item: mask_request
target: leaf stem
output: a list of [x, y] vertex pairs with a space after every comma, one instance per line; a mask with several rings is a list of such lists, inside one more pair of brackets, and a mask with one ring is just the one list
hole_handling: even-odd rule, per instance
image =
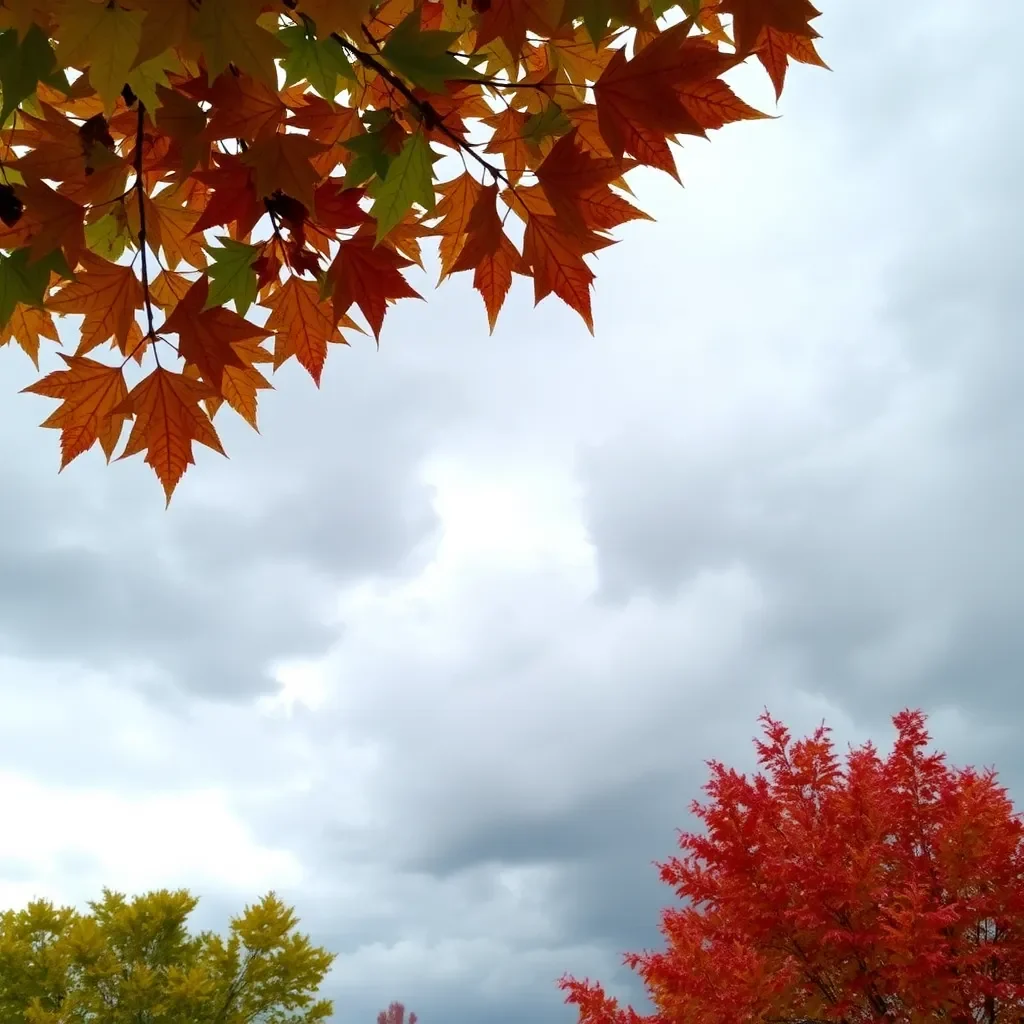
[[494, 178], [511, 187], [511, 183], [502, 171], [478, 154], [465, 139], [446, 124], [442, 118], [427, 100], [418, 99], [401, 78], [381, 63], [376, 57], [361, 50], [336, 33], [332, 33], [332, 37], [354, 58], [366, 67], [372, 69], [403, 95], [412, 106], [418, 110], [425, 125], [429, 128], [436, 128], [451, 140], [459, 150], [466, 152]]
[[[382, 77], [393, 87], [417, 110], [428, 129], [435, 128], [442, 132], [460, 150], [467, 153], [497, 181], [502, 182], [511, 189], [513, 185], [501, 170], [478, 154], [464, 138], [448, 126], [428, 101], [418, 99], [402, 79], [378, 60], [374, 55], [361, 50], [337, 32], [330, 35], [350, 56]], [[380, 53], [380, 44], [370, 33], [365, 25], [360, 25], [370, 44]], [[296, 10], [300, 5], [300, 0], [281, 0], [290, 10]]]
[[[143, 147], [145, 108], [141, 100], [137, 100], [138, 107], [136, 143], [134, 165], [136, 176], [135, 187], [137, 198], [140, 225], [139, 232], [139, 251], [141, 258], [141, 277], [148, 328], [147, 337], [151, 340], [155, 340], [155, 331], [148, 275], [148, 265], [146, 253], [146, 232], [145, 191], [143, 173]], [[159, 356], [154, 345], [154, 355], [159, 367]]]

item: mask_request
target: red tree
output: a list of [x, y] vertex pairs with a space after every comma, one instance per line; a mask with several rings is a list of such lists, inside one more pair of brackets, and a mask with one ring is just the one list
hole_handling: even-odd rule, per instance
[[404, 1004], [393, 1000], [386, 1011], [379, 1011], [377, 1019], [377, 1024], [417, 1024], [417, 1016], [414, 1012], [410, 1013], [407, 1023], [405, 1020], [405, 1009]]
[[690, 1024], [752, 1024], [756, 1022], [922, 1022], [929, 1019], [992, 1024], [1024, 1021], [1024, 829], [994, 771], [950, 768], [943, 754], [925, 752], [929, 739], [922, 712], [904, 711], [892, 719], [899, 734], [891, 754], [883, 759], [870, 743], [850, 751], [841, 765], [826, 727], [795, 743], [784, 725], [763, 714], [764, 741], [756, 744], [763, 772], [752, 778], [710, 761], [709, 802], [691, 808], [705, 826], [704, 834], [680, 833], [681, 856], [659, 865], [661, 877], [687, 904], [663, 911], [661, 930], [668, 944], [664, 952], [626, 955], [625, 963], [641, 975], [657, 1012], [646, 1018], [608, 998], [600, 985], [563, 976], [559, 985], [579, 1010], [580, 1024]]

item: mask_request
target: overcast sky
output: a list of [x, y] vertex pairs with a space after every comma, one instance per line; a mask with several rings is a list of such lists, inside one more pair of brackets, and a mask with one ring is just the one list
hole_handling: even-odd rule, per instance
[[[434, 270], [414, 283], [430, 301], [400, 303], [389, 314], [378, 353], [365, 338], [330, 354], [321, 392], [292, 364], [262, 397], [261, 436], [225, 411], [217, 420], [230, 461], [202, 448], [166, 513], [159, 485], [139, 457], [107, 467], [96, 450], [57, 477], [57, 433], [36, 428], [53, 403], [16, 393], [34, 374], [19, 352], [1, 352], [0, 649], [0, 907], [41, 896], [81, 905], [107, 885], [129, 892], [182, 884], [203, 897], [195, 922], [215, 928], [271, 887], [296, 907], [305, 928], [339, 956], [327, 986], [339, 1021], [368, 1024], [394, 998], [431, 1024], [571, 1024], [555, 979], [570, 970], [644, 1006], [620, 954], [658, 945], [658, 910], [671, 901], [651, 862], [671, 855], [711, 756], [748, 768], [763, 706], [803, 733], [825, 718], [841, 741], [891, 742], [890, 716], [907, 704], [928, 710], [935, 739], [960, 763], [995, 763], [1016, 793], [1024, 771], [1017, 724], [1024, 709], [1024, 542], [1024, 271], [1019, 0], [991, 0], [980, 17], [956, 0], [897, 5], [872, 19], [863, 6], [823, 0], [821, 52], [834, 71], [793, 67], [777, 120], [731, 126], [681, 151], [682, 190], [664, 175], [637, 173], [637, 201], [659, 219], [627, 226], [597, 263], [596, 340], [557, 299], [533, 309], [530, 282], [518, 281], [493, 337], [465, 274], [433, 292]], [[757, 68], [734, 79], [746, 99], [775, 108], [765, 75]]]

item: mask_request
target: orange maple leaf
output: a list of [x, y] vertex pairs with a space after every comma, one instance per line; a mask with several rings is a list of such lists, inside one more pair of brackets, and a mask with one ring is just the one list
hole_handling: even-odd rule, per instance
[[276, 133], [259, 139], [248, 149], [242, 158], [242, 162], [255, 170], [257, 195], [268, 198], [276, 191], [280, 191], [300, 201], [309, 209], [314, 208], [314, 187], [324, 176], [311, 165], [311, 158], [323, 153], [328, 147], [324, 144], [301, 134], [287, 133]]
[[492, 334], [499, 313], [511, 285], [513, 272], [528, 275], [530, 269], [523, 257], [505, 233], [496, 206], [498, 187], [494, 184], [481, 189], [468, 219], [466, 240], [461, 252], [451, 267], [451, 272], [474, 270], [473, 284], [483, 297]]
[[193, 284], [181, 274], [174, 271], [161, 271], [150, 285], [150, 294], [153, 301], [158, 306], [166, 313], [180, 302]]
[[523, 134], [530, 115], [512, 107], [508, 107], [499, 113], [483, 119], [486, 124], [494, 129], [494, 134], [486, 147], [484, 152], [500, 154], [503, 159], [506, 176], [513, 185], [519, 181], [525, 171], [535, 163]]
[[339, 320], [355, 303], [360, 308], [378, 341], [388, 303], [400, 298], [423, 298], [408, 283], [400, 269], [414, 264], [387, 246], [374, 246], [374, 228], [371, 224], [369, 231], [364, 227], [351, 239], [340, 243], [337, 255], [328, 270], [328, 278], [333, 287], [333, 306], [335, 319]]
[[18, 302], [8, 322], [0, 331], [0, 347], [5, 346], [13, 339], [32, 360], [37, 369], [40, 339], [45, 338], [59, 343], [59, 338], [50, 313], [44, 309]]
[[270, 89], [266, 84], [243, 73], [235, 74], [224, 72], [215, 80], [208, 97], [214, 113], [204, 131], [204, 136], [212, 141], [230, 138], [240, 138], [250, 141], [274, 132], [287, 114], [287, 108], [276, 91]]
[[811, 37], [781, 31], [770, 27], [765, 27], [755, 54], [768, 73], [774, 86], [777, 100], [781, 97], [789, 59], [829, 69], [827, 65], [817, 52]]
[[466, 233], [473, 208], [483, 186], [467, 171], [449, 182], [437, 184], [436, 190], [442, 197], [432, 213], [441, 220], [431, 231], [441, 236], [439, 250], [441, 262], [441, 281], [452, 272], [452, 266], [464, 246]]
[[535, 285], [535, 304], [552, 292], [580, 314], [589, 330], [593, 333], [590, 290], [595, 276], [581, 257], [614, 243], [594, 233], [586, 235], [568, 230], [559, 217], [531, 214], [528, 219], [523, 244], [523, 257], [533, 274]]
[[719, 0], [717, 9], [719, 13], [733, 15], [733, 30], [738, 54], [745, 55], [753, 52], [764, 29], [769, 28], [809, 38], [816, 38], [818, 34], [808, 23], [821, 14], [808, 0]]
[[135, 322], [135, 311], [143, 307], [144, 297], [141, 284], [130, 266], [118, 265], [88, 252], [83, 255], [77, 279], [64, 286], [47, 301], [47, 309], [62, 314], [84, 314], [80, 343], [76, 351], [80, 356], [112, 338], [124, 354], [131, 352], [130, 337], [132, 326]]
[[532, 32], [542, 36], [550, 36], [556, 31], [565, 5], [564, 0], [492, 0], [484, 7], [477, 34], [477, 47], [482, 47], [498, 37], [507, 45], [512, 54], [519, 53], [523, 48], [527, 33]]
[[713, 78], [735, 63], [737, 59], [698, 39], [688, 38], [689, 24], [685, 21], [668, 28], [627, 61], [623, 49], [618, 49], [594, 87], [599, 129], [613, 155], [619, 158], [628, 151], [641, 162], [677, 174], [665, 141], [679, 133], [704, 134], [702, 126], [683, 102], [678, 92], [685, 82], [694, 85]]
[[235, 348], [235, 343], [266, 337], [272, 333], [271, 329], [255, 325], [227, 308], [219, 306], [204, 310], [209, 290], [208, 278], [204, 275], [194, 283], [159, 330], [160, 334], [178, 334], [178, 354], [188, 363], [195, 365], [206, 382], [216, 393], [221, 393], [225, 368], [231, 366], [244, 369], [247, 365]]
[[28, 174], [24, 176], [25, 185], [16, 187], [15, 191], [24, 204], [25, 210], [38, 226], [32, 236], [30, 246], [30, 262], [41, 259], [58, 248], [62, 249], [70, 266], [75, 266], [86, 247], [84, 229], [85, 207], [55, 191], [38, 178]]
[[[231, 365], [225, 366], [220, 395], [212, 393], [202, 401], [212, 420], [224, 402], [237, 412], [257, 431], [258, 391], [264, 389], [273, 389], [272, 385], [256, 367], [256, 363], [267, 363], [272, 361], [272, 355], [261, 347], [259, 341], [247, 340], [234, 344], [235, 352], [246, 365], [242, 367]], [[187, 364], [183, 372], [186, 377], [197, 380], [201, 379], [198, 369], [192, 364]]]
[[266, 304], [272, 311], [266, 322], [266, 328], [275, 332], [275, 349], [273, 359], [275, 371], [293, 354], [319, 387], [329, 341], [338, 334], [332, 304], [321, 299], [317, 283], [292, 276]]
[[22, 391], [62, 400], [62, 404], [43, 422], [42, 426], [61, 430], [61, 470], [76, 457], [89, 449], [98, 439], [109, 462], [121, 434], [124, 422], [130, 414], [120, 409], [128, 393], [121, 368], [76, 355], [61, 355], [69, 369], [54, 371]]
[[574, 129], [557, 141], [536, 171], [537, 181], [551, 205], [553, 211], [575, 230], [586, 230], [592, 225], [587, 225], [580, 204], [581, 194], [608, 185], [636, 163], [610, 157], [600, 157], [585, 150], [577, 144], [578, 131]]
[[194, 464], [192, 442], [197, 441], [221, 454], [225, 454], [214, 426], [199, 404], [203, 399], [218, 396], [207, 384], [158, 366], [131, 390], [122, 403], [112, 411], [135, 416], [133, 427], [121, 459], [146, 451], [145, 462], [154, 469], [163, 486], [168, 504], [175, 488], [188, 466]]

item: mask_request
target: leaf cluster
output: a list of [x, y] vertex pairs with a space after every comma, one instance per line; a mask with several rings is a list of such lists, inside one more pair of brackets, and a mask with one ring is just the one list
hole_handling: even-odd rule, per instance
[[294, 357], [318, 384], [329, 348], [360, 329], [379, 337], [387, 311], [396, 301], [420, 297], [404, 274], [423, 263], [423, 239], [438, 238], [442, 277], [469, 272], [493, 328], [515, 275], [532, 279], [536, 301], [554, 293], [591, 327], [592, 256], [612, 243], [611, 231], [647, 215], [630, 202], [626, 174], [641, 165], [679, 177], [670, 143], [762, 115], [739, 98], [721, 76], [751, 56], [764, 65], [780, 93], [789, 61], [822, 64], [814, 48], [816, 9], [802, 0], [1, 0], [0, 22], [0, 345], [13, 339], [36, 361], [42, 339], [58, 340], [53, 315], [82, 317], [79, 343], [60, 368], [26, 389], [61, 403], [42, 425], [60, 430], [61, 468], [98, 443], [110, 460], [129, 431], [120, 458], [143, 453], [170, 496], [192, 459], [195, 441], [222, 453], [214, 416], [225, 404], [256, 427], [258, 392], [271, 387], [267, 375]]
[[101, 900], [90, 903], [88, 914], [37, 899], [21, 910], [0, 913], [0, 1024], [196, 1024], [313, 1024], [331, 1017], [332, 1003], [315, 996], [334, 958], [297, 931], [295, 913], [271, 893], [232, 920], [226, 938], [210, 932], [190, 933], [186, 921], [199, 900], [184, 890], [158, 890], [129, 899], [105, 889]]

